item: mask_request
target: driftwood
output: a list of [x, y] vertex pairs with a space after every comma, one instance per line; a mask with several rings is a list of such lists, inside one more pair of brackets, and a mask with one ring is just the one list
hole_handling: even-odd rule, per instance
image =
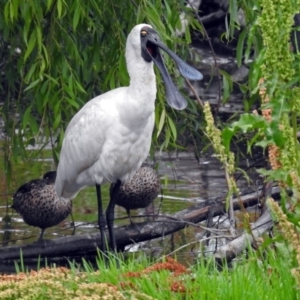
[[[119, 250], [122, 250], [128, 245], [160, 237], [179, 231], [192, 223], [195, 224], [206, 220], [208, 215], [213, 216], [217, 216], [224, 215], [225, 211], [225, 199], [218, 198], [197, 204], [189, 208], [169, 216], [160, 216], [157, 221], [137, 223], [139, 230], [134, 226], [124, 226], [115, 229], [116, 241]], [[0, 248], [0, 263], [9, 263], [20, 259], [20, 254], [22, 253], [23, 260], [35, 260], [43, 258], [58, 258], [64, 257], [66, 258], [79, 257], [97, 254], [97, 248], [101, 243], [99, 233], [94, 234], [84, 234], [59, 238], [41, 243], [36, 243], [20, 246], [10, 246]], [[260, 191], [256, 191], [242, 196], [238, 199], [234, 199], [234, 210], [241, 210], [241, 204], [246, 208], [257, 204]], [[272, 191], [272, 198], [279, 198], [279, 188], [273, 186]], [[226, 249], [220, 252], [220, 258], [225, 252], [225, 257], [228, 252]], [[232, 253], [237, 254], [237, 252], [231, 249]]]
[[250, 245], [255, 246], [257, 238], [261, 236], [272, 228], [273, 224], [270, 214], [267, 208], [265, 206], [263, 214], [259, 217], [257, 221], [251, 225], [251, 234], [246, 232], [244, 233], [227, 244], [219, 248], [214, 255], [214, 257], [219, 264], [221, 265], [224, 261], [229, 262], [231, 261], [243, 252]]

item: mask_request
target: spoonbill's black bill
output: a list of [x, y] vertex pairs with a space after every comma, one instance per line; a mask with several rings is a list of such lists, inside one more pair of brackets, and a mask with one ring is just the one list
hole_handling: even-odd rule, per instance
[[165, 51], [176, 63], [181, 75], [188, 79], [193, 80], [199, 80], [203, 79], [203, 75], [197, 70], [189, 65], [185, 62], [167, 47], [162, 43], [158, 35], [154, 29], [145, 26], [141, 32], [142, 56], [148, 61], [153, 60], [160, 72], [164, 81], [166, 90], [167, 101], [170, 106], [175, 109], [180, 110], [184, 109], [187, 105], [187, 101], [183, 98], [174, 84], [164, 64], [159, 48]]

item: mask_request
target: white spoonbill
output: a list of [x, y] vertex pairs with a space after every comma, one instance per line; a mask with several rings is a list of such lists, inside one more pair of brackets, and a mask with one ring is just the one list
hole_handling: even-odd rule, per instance
[[126, 60], [127, 68], [130, 78], [130, 85], [112, 90], [93, 99], [86, 103], [82, 108], [71, 120], [66, 130], [62, 146], [55, 185], [58, 196], [70, 199], [74, 198], [80, 190], [88, 186], [96, 186], [98, 206], [98, 221], [101, 237], [101, 250], [106, 251], [104, 231], [106, 224], [102, 206], [100, 185], [105, 182], [114, 182], [115, 186], [106, 213], [106, 217], [112, 251], [116, 251], [116, 245], [113, 227], [115, 202], [121, 183], [129, 180], [134, 172], [141, 166], [149, 152], [154, 123], [154, 112], [157, 89], [153, 61], [160, 71], [165, 84], [167, 101], [170, 106], [179, 110], [184, 109], [187, 104], [186, 100], [182, 97], [172, 81], [165, 67], [159, 48], [167, 52], [175, 61], [179, 70], [184, 77], [194, 80], [202, 80], [202, 74], [188, 65], [161, 42], [158, 35], [150, 25], [140, 24], [133, 28], [128, 36], [126, 44]]

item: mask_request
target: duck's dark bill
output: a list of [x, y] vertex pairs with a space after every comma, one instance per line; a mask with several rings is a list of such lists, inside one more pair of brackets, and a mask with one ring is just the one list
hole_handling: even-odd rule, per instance
[[[151, 28], [148, 27], [147, 30], [146, 41], [144, 41], [143, 45], [146, 49], [149, 55], [160, 71], [165, 84], [167, 100], [168, 104], [173, 108], [179, 110], [186, 108], [187, 102], [180, 93], [174, 84], [165, 66], [160, 52], [158, 47], [167, 52], [176, 63], [181, 74], [188, 79], [193, 80], [200, 80], [204, 77], [200, 72], [186, 63], [160, 41], [158, 34]], [[147, 59], [147, 57], [144, 58]]]

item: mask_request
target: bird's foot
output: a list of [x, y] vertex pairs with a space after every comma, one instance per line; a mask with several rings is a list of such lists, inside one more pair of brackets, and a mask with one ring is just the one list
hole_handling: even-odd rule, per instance
[[129, 229], [134, 229], [138, 231], [140, 233], [141, 233], [141, 229], [139, 228], [138, 224], [132, 221], [131, 222], [129, 226]]
[[34, 242], [32, 243], [35, 245], [45, 248], [54, 242], [51, 240], [40, 238]]

